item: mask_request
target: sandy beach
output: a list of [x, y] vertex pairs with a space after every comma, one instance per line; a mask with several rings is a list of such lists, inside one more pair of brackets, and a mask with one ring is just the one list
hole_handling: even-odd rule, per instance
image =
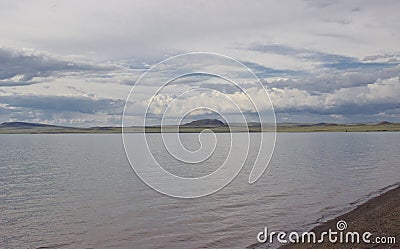
[[[400, 187], [398, 187], [370, 200], [351, 211], [338, 217], [328, 221], [314, 228], [311, 231], [318, 235], [330, 229], [337, 231], [336, 225], [338, 221], [346, 221], [347, 225], [347, 229], [343, 231], [359, 232], [359, 234], [366, 232], [372, 233], [371, 239], [371, 243], [362, 243], [358, 244], [354, 243], [347, 244], [343, 243], [331, 243], [325, 240], [323, 244], [291, 244], [283, 246], [284, 249], [293, 248], [399, 248], [400, 230]], [[384, 244], [372, 243], [376, 237], [396, 237], [396, 244]]]

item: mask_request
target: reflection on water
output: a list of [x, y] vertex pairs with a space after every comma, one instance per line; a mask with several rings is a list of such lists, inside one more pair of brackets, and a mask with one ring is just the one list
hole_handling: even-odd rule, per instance
[[[248, 160], [243, 170], [231, 184], [214, 195], [190, 200], [173, 198], [159, 194], [142, 183], [130, 168], [124, 153], [120, 135], [89, 134], [85, 135], [0, 135], [0, 248], [36, 248], [42, 246], [58, 246], [67, 248], [100, 247], [131, 248], [205, 248], [209, 247], [240, 248], [256, 242], [256, 235], [265, 226], [274, 230], [307, 230], [317, 222], [347, 210], [369, 195], [386, 186], [400, 181], [398, 142], [400, 138], [400, 133], [307, 133], [291, 134], [279, 133], [275, 152], [268, 169], [256, 184], [248, 185], [248, 176], [255, 157], [255, 148], [251, 148]], [[167, 170], [184, 175], [203, 174], [213, 170], [224, 158], [224, 146], [211, 160], [196, 168], [187, 168], [167, 158], [160, 143], [155, 155], [166, 163]], [[197, 142], [194, 134], [186, 134], [183, 138], [186, 144]], [[218, 134], [218, 141], [225, 143], [224, 139], [229, 139], [229, 134]], [[159, 134], [153, 134], [155, 142]]]

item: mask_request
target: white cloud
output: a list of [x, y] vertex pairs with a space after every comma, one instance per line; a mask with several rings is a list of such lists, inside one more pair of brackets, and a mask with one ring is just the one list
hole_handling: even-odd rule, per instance
[[399, 76], [384, 80], [377, 80], [376, 82], [363, 86], [342, 88], [331, 93], [326, 93], [312, 94], [304, 90], [286, 88], [282, 89], [274, 88], [270, 90], [270, 96], [275, 107], [280, 112], [296, 112], [300, 110], [310, 112], [330, 115], [343, 116], [343, 115], [376, 114], [398, 108], [400, 107], [400, 85]]
[[328, 107], [333, 106], [348, 104], [361, 105], [373, 104], [375, 103], [380, 104], [391, 103], [400, 105], [400, 84], [399, 77], [389, 78], [391, 79], [382, 80], [378, 80], [374, 83], [359, 87], [343, 88], [338, 90], [333, 93], [328, 95], [324, 102], [324, 106]]

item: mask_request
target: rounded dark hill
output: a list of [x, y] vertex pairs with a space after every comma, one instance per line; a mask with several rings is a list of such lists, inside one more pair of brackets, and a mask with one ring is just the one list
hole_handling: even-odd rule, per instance
[[200, 120], [192, 121], [192, 122], [181, 125], [181, 127], [227, 127], [227, 125], [221, 121], [217, 119], [204, 119]]
[[377, 124], [378, 125], [389, 125], [393, 124], [393, 123], [386, 121], [384, 121]]

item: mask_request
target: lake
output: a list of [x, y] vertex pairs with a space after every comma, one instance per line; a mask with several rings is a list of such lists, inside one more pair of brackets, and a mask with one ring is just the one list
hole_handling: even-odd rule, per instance
[[[248, 184], [248, 177], [256, 154], [254, 146], [250, 146], [249, 158], [239, 176], [222, 190], [212, 195], [194, 199], [182, 199], [165, 196], [148, 187], [135, 175], [126, 157], [120, 134], [65, 134], [43, 135], [0, 135], [0, 248], [36, 248], [41, 247], [76, 248], [242, 248], [257, 242], [256, 236], [266, 225], [270, 230], [304, 231], [327, 219], [349, 210], [368, 199], [384, 191], [386, 187], [400, 182], [400, 153], [399, 149], [400, 133], [375, 132], [371, 133], [278, 133], [275, 151], [267, 170], [261, 178], [253, 185]], [[168, 158], [159, 139], [161, 134], [150, 134], [155, 157], [165, 162], [165, 169], [178, 175], [187, 176], [197, 176], [215, 170], [226, 154], [226, 146], [219, 146], [213, 156], [201, 166], [186, 167]], [[196, 147], [197, 134], [186, 134], [181, 137], [187, 145]], [[230, 134], [217, 134], [219, 141], [226, 144]], [[252, 132], [251, 137], [256, 139], [259, 134]]]

